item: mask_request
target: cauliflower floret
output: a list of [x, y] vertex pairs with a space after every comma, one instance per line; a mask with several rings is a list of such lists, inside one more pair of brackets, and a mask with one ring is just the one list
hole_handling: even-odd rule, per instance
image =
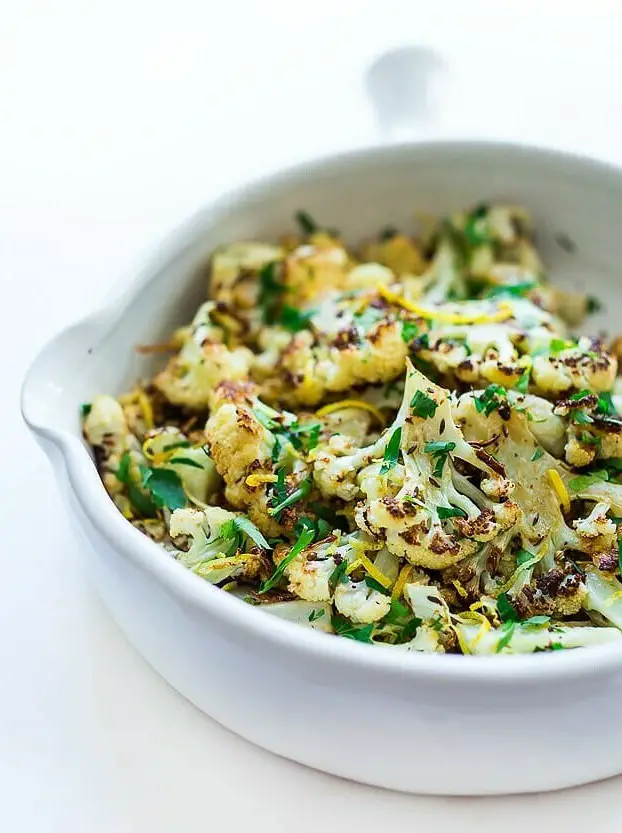
[[223, 381], [242, 381], [247, 379], [253, 357], [251, 351], [244, 347], [228, 348], [222, 344], [218, 329], [213, 326], [210, 317], [214, 306], [213, 302], [207, 302], [199, 310], [192, 323], [192, 332], [177, 355], [171, 359], [164, 370], [155, 376], [154, 385], [171, 403], [194, 410], [206, 410], [212, 406], [215, 389]]
[[291, 434], [298, 435], [302, 429], [293, 414], [277, 411], [263, 404], [246, 385], [225, 384], [220, 386], [215, 395], [214, 409], [206, 424], [205, 435], [215, 467], [225, 481], [225, 496], [233, 507], [247, 511], [251, 520], [268, 536], [279, 536], [284, 528], [291, 529], [304, 509], [305, 504], [302, 500], [278, 513], [273, 508], [283, 500], [276, 500], [275, 488], [279, 481], [278, 470], [283, 472], [282, 490], [290, 497], [299, 489], [304, 490], [309, 482], [306, 464], [292, 443]]
[[617, 372], [617, 362], [614, 356], [606, 350], [598, 340], [581, 337], [576, 344], [564, 348], [552, 354], [536, 356], [533, 361], [532, 380], [537, 389], [544, 395], [555, 395], [576, 389], [581, 390], [585, 388], [599, 392], [608, 391], [612, 388]]
[[346, 249], [335, 241], [328, 240], [322, 245], [317, 242], [304, 244], [286, 256], [284, 270], [284, 282], [287, 289], [288, 302], [297, 305], [309, 299], [317, 299], [323, 294], [348, 288], [349, 257]]
[[[247, 527], [238, 524], [238, 515], [218, 507], [207, 507], [202, 510], [189, 508], [177, 509], [172, 513], [170, 521], [170, 533], [172, 538], [189, 539], [189, 546], [185, 549], [178, 549], [174, 552], [178, 560], [197, 574], [213, 583], [217, 583], [234, 578], [242, 578], [246, 580], [254, 580], [267, 574], [265, 562], [257, 547], [256, 543], [245, 531]], [[255, 537], [267, 545], [255, 532]], [[244, 552], [250, 548], [255, 552]]]
[[[384, 446], [390, 453], [391, 464], [379, 469], [376, 464], [359, 474], [358, 481], [367, 498], [357, 507], [356, 520], [360, 527], [386, 540], [386, 546], [390, 551], [416, 565], [432, 569], [444, 569], [476, 551], [478, 541], [488, 541], [516, 522], [516, 510], [506, 506], [501, 510], [473, 485], [469, 494], [462, 490], [460, 476], [455, 468], [455, 459], [463, 466], [467, 464], [490, 484], [489, 492], [493, 493], [492, 483], [498, 483], [497, 493], [506, 500], [514, 485], [505, 479], [503, 469], [481, 449], [473, 449], [464, 439], [454, 423], [447, 392], [430, 382], [409, 364], [403, 406], [398, 417], [403, 425], [392, 428], [391, 441]], [[383, 478], [397, 466], [400, 456], [399, 489], [396, 494], [381, 497], [374, 481]]]
[[379, 263], [387, 267], [399, 277], [414, 275], [419, 275], [424, 271], [425, 261], [418, 244], [411, 238], [399, 233], [391, 233], [376, 241], [370, 241], [362, 247], [362, 255], [365, 260]]
[[616, 534], [617, 528], [615, 523], [606, 516], [610, 505], [602, 503], [596, 503], [588, 517], [573, 521], [573, 526], [584, 543], [583, 551], [589, 553], [591, 549], [594, 553], [615, 549], [617, 567], [617, 541]]
[[549, 650], [555, 647], [568, 649], [610, 643], [622, 639], [622, 634], [614, 628], [578, 626], [563, 626], [556, 622], [553, 627], [531, 627], [515, 623], [508, 623], [502, 627], [489, 629], [481, 625], [458, 622], [456, 626], [463, 652], [478, 655], [494, 655], [500, 653], [511, 654], [532, 653], [538, 651]]
[[[286, 571], [289, 579], [289, 590], [300, 598], [310, 601], [332, 601], [335, 589], [331, 584], [330, 579], [337, 567], [345, 561], [349, 564], [359, 557], [360, 551], [365, 549], [366, 538], [359, 533], [343, 536], [338, 533], [334, 533], [321, 542], [312, 545], [301, 551], [289, 564]], [[368, 549], [373, 551], [373, 542]]]
[[336, 588], [334, 594], [334, 603], [337, 611], [356, 623], [372, 623], [380, 620], [388, 613], [391, 607], [391, 600], [390, 596], [368, 587], [365, 581], [354, 582], [349, 580], [346, 584], [339, 584]]

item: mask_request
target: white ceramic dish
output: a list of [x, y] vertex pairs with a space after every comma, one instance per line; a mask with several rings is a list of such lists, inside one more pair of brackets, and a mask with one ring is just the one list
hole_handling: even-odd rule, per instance
[[[99, 391], [119, 392], [152, 368], [131, 349], [137, 343], [155, 341], [190, 316], [205, 291], [205, 264], [214, 245], [234, 239], [275, 237], [284, 231], [294, 210], [302, 207], [354, 239], [389, 223], [408, 228], [416, 209], [436, 213], [483, 200], [512, 200], [533, 210], [542, 248], [556, 280], [585, 288], [607, 300], [607, 313], [591, 325], [622, 329], [617, 307], [620, 296], [616, 267], [622, 260], [622, 171], [582, 159], [529, 148], [478, 143], [432, 143], [377, 149], [322, 160], [267, 178], [220, 200], [194, 218], [159, 251], [152, 264], [107, 307], [58, 335], [40, 353], [27, 375], [22, 394], [23, 415], [53, 463], [83, 545], [84, 556], [110, 612], [143, 656], [179, 691], [215, 719], [255, 743], [284, 756], [340, 776], [395, 789], [428, 793], [479, 794], [555, 789], [622, 772], [622, 723], [616, 717], [622, 688], [622, 650], [616, 646], [526, 656], [472, 657], [405, 654], [340, 639], [281, 621], [218, 590], [183, 568], [124, 520], [108, 498], [80, 434], [78, 406]], [[577, 244], [571, 255], [555, 241], [561, 231]]]

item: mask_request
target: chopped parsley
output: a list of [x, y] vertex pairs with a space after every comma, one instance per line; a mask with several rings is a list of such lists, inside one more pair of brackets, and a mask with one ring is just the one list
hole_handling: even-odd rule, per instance
[[399, 233], [398, 229], [393, 226], [387, 226], [380, 231], [378, 236], [381, 241], [385, 242], [390, 240], [397, 236]]
[[568, 481], [568, 485], [571, 490], [576, 492], [585, 490], [590, 486], [595, 483], [609, 480], [609, 476], [607, 470], [600, 470], [581, 475], [580, 475]]
[[366, 643], [372, 643], [371, 637], [374, 627], [373, 623], [360, 626], [355, 625], [349, 620], [339, 614], [334, 614], [331, 618], [331, 624], [335, 632], [339, 635], [343, 637]]
[[[279, 487], [279, 481], [273, 485], [280, 488], [274, 490], [274, 496], [277, 500], [268, 511], [270, 515], [276, 517], [277, 521], [282, 510], [305, 498], [311, 490], [312, 486], [312, 482], [310, 478], [303, 480], [297, 488], [289, 494], [287, 494], [287, 489], [284, 483], [284, 479]], [[278, 476], [284, 470], [281, 469]]]
[[438, 518], [442, 520], [451, 518], [455, 517], [459, 517], [463, 518], [468, 517], [465, 511], [457, 507], [438, 507], [437, 512]]
[[410, 405], [414, 415], [420, 418], [425, 419], [433, 417], [438, 407], [438, 403], [433, 399], [418, 389], [412, 399]]
[[550, 622], [552, 617], [544, 615], [537, 615], [529, 618], [521, 622], [521, 627], [532, 628], [541, 628], [547, 626]]
[[594, 296], [588, 296], [587, 301], [586, 308], [588, 313], [591, 314], [598, 312], [602, 309], [602, 304], [599, 299]]
[[424, 447], [424, 453], [430, 453], [435, 461], [435, 467], [433, 473], [435, 477], [442, 477], [445, 462], [450, 452], [457, 448], [454, 442], [436, 441], [426, 443]]
[[479, 204], [468, 216], [464, 228], [464, 236], [468, 244], [472, 246], [476, 246], [484, 244], [490, 244], [494, 241], [487, 224], [486, 218], [489, 208], [488, 204]]
[[528, 388], [530, 379], [530, 368], [526, 368], [522, 373], [515, 387], [520, 393], [524, 394], [528, 392]]
[[572, 411], [570, 419], [574, 424], [581, 425], [587, 425], [593, 423], [593, 418], [583, 410], [578, 409]]
[[346, 582], [346, 571], [348, 567], [348, 561], [344, 559], [335, 566], [328, 579], [328, 585], [331, 593], [334, 593], [335, 588], [340, 584]]
[[308, 329], [315, 310], [303, 311], [297, 308], [287, 305], [283, 305], [278, 322], [286, 329], [292, 332], [297, 332], [301, 330]]
[[369, 575], [365, 575], [364, 581], [367, 586], [371, 589], [379, 592], [387, 596], [387, 589], [375, 579]]
[[83, 419], [87, 417], [90, 412], [93, 406], [89, 403], [83, 403], [80, 407], [81, 415]]
[[319, 608], [320, 609], [315, 609], [311, 611], [308, 617], [308, 621], [311, 623], [321, 618], [325, 615], [325, 609]]
[[410, 343], [419, 333], [419, 327], [415, 322], [406, 320], [402, 322], [401, 334], [402, 340], [406, 343]]
[[567, 349], [571, 348], [575, 346], [573, 342], [566, 340], [558, 338], [553, 338], [550, 342], [549, 347], [549, 351], [552, 355], [556, 355]]
[[122, 483], [127, 486], [129, 499], [134, 508], [144, 517], [153, 517], [157, 515], [158, 508], [149, 495], [142, 491], [139, 487], [133, 480], [130, 469], [131, 463], [131, 458], [130, 453], [126, 451], [120, 461], [118, 470], [115, 473], [118, 480]]
[[193, 445], [188, 441], [176, 441], [163, 446], [163, 451], [169, 451], [181, 448], [188, 448]]
[[505, 387], [493, 383], [487, 386], [487, 387], [480, 396], [474, 398], [474, 403], [477, 411], [480, 413], [484, 412], [485, 416], [488, 416], [507, 401], [507, 392]]
[[154, 504], [160, 508], [166, 507], [172, 511], [186, 506], [187, 500], [180, 477], [177, 473], [169, 469], [154, 467], [140, 466], [141, 475], [143, 488], [147, 490]]
[[622, 540], [621, 540], [619, 541], [618, 542], [618, 570], [621, 576], [622, 574]]
[[203, 470], [203, 466], [199, 463], [192, 459], [187, 457], [174, 457], [168, 462], [171, 464], [175, 464], [188, 466], [196, 468]]
[[380, 471], [380, 475], [386, 475], [391, 469], [395, 467], [399, 458], [402, 432], [401, 426], [393, 432], [385, 450], [383, 462]]
[[510, 601], [510, 600], [506, 592], [502, 592], [497, 599], [497, 608], [500, 619], [504, 622], [516, 622], [519, 618], [516, 610]]
[[611, 394], [608, 392], [603, 392], [598, 395], [598, 411], [605, 416], [617, 416], [618, 414], [617, 410], [613, 402]]
[[521, 548], [517, 550], [515, 555], [517, 568], [525, 564], [535, 558], [534, 554], [524, 549]]
[[540, 459], [544, 454], [544, 452], [542, 448], [538, 447], [533, 453], [530, 459], [530, 461], [534, 462]]
[[325, 539], [332, 532], [332, 528], [327, 521], [320, 517], [314, 518], [307, 516], [302, 516], [297, 522], [295, 526], [295, 532], [298, 537], [306, 528], [312, 530], [314, 534], [314, 541], [319, 541]]
[[506, 621], [502, 627], [503, 635], [498, 642], [495, 649], [495, 653], [500, 653], [504, 648], [508, 646], [514, 634], [516, 623], [513, 621]]
[[[267, 550], [273, 549], [263, 535], [251, 520], [247, 516], [239, 515], [222, 525], [220, 535], [224, 539], [230, 539], [241, 534], [245, 535], [261, 548]], [[240, 548], [242, 541], [236, 542], [236, 550]]]
[[311, 235], [319, 231], [320, 227], [310, 214], [304, 210], [299, 210], [295, 212], [295, 219], [299, 226], [302, 233], [309, 235]]
[[487, 299], [503, 297], [524, 297], [526, 293], [537, 287], [536, 283], [532, 281], [525, 281], [512, 284], [498, 286], [494, 287], [487, 291], [483, 297]]
[[263, 319], [266, 324], [273, 324], [277, 319], [277, 312], [280, 305], [283, 293], [287, 291], [287, 287], [279, 281], [280, 273], [280, 265], [276, 260], [263, 265], [259, 271], [259, 280], [260, 290], [258, 302], [263, 311]]
[[258, 592], [264, 593], [273, 588], [279, 582], [288, 566], [303, 550], [313, 542], [314, 532], [310, 529], [304, 529], [301, 533], [288, 554], [280, 561], [272, 575], [265, 581], [261, 585]]

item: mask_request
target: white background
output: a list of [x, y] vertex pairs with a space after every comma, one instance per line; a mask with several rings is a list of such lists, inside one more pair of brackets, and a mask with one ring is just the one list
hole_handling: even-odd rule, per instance
[[[221, 190], [246, 177], [319, 152], [374, 142], [376, 128], [363, 83], [366, 70], [382, 52], [406, 45], [432, 48], [444, 67], [435, 78], [430, 110], [418, 129], [424, 135], [506, 137], [578, 149], [622, 162], [620, 99], [622, 12], [612, 0], [577, 4], [547, 0], [446, 2], [346, 0], [189, 1], [93, 0], [6, 3], [0, 18], [0, 352], [2, 358], [0, 456], [2, 542], [0, 584], [0, 828], [4, 832], [119, 833], [210, 830], [274, 829], [368, 831], [412, 827], [422, 833], [455, 825], [462, 831], [578, 831], [590, 826], [607, 833], [622, 829], [618, 780], [555, 795], [485, 800], [412, 797], [374, 790], [315, 773], [257, 750], [211, 722], [177, 695], [143, 662], [112, 623], [83, 575], [79, 550], [71, 537], [48, 465], [20, 422], [17, 403], [21, 378], [34, 353], [54, 331], [98, 303], [165, 231]], [[473, 749], [499, 767], [512, 749]], [[577, 756], [588, 727], [577, 726]], [[595, 720], [618, 720], [618, 715], [595, 715]]]

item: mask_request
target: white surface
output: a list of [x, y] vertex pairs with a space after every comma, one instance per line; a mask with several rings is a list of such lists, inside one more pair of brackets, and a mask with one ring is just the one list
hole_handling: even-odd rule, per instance
[[[306, 7], [284, 0], [259, 3], [55, 2], [30, 1], [4, 9], [0, 38], [0, 182], [0, 277], [4, 303], [1, 333], [4, 377], [2, 451], [3, 580], [0, 586], [0, 827], [12, 832], [189, 831], [205, 829], [215, 806], [235, 811], [223, 829], [260, 828], [293, 820], [303, 833], [327, 824], [362, 832], [412, 823], [425, 832], [459, 821], [462, 831], [539, 829], [577, 831], [589, 824], [607, 833], [620, 830], [619, 780], [557, 795], [516, 799], [458, 800], [411, 798], [351, 785], [281, 761], [229, 735], [174, 694], [125, 643], [82, 577], [79, 550], [72, 538], [46, 461], [21, 426], [16, 403], [21, 375], [38, 346], [62, 324], [96, 304], [109, 287], [163, 231], [222, 187], [253, 172], [321, 150], [360, 143], [373, 125], [359, 79], [364, 66], [384, 48], [416, 42], [433, 46], [451, 65], [441, 95], [443, 112], [427, 132], [515, 136], [589, 150], [612, 159], [620, 155], [619, 34], [622, 19], [613, 2], [593, 2], [578, 12], [564, 2], [529, 0], [509, 11], [492, 2], [436, 3], [424, 15], [414, 3], [316, 0]], [[511, 751], [500, 749], [491, 753], [491, 766], [499, 766]], [[40, 500], [25, 502], [26, 489]]]

